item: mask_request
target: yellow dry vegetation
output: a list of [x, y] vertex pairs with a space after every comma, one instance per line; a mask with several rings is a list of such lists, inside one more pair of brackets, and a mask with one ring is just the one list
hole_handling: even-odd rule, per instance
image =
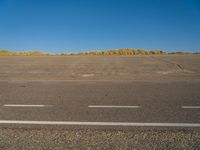
[[25, 52], [17, 52], [5, 50], [0, 50], [0, 56], [42, 56], [49, 55], [47, 53], [39, 52], [39, 51]]
[[166, 53], [160, 50], [151, 50], [135, 49], [131, 49], [125, 48], [127, 49], [110, 50], [104, 51], [97, 51], [81, 52], [77, 54], [82, 55], [147, 55], [158, 54], [162, 54]]
[[112, 50], [96, 51], [86, 51], [78, 53], [69, 53], [55, 54], [51, 54], [38, 51], [22, 52], [18, 52], [6, 50], [0, 50], [0, 56], [69, 56], [73, 55], [77, 56], [78, 55], [95, 55], [99, 56], [104, 55], [137, 55], [152, 55], [169, 54], [188, 54], [188, 52], [179, 52], [167, 53], [161, 50], [152, 50], [136, 49], [132, 49], [127, 48], [123, 49]]

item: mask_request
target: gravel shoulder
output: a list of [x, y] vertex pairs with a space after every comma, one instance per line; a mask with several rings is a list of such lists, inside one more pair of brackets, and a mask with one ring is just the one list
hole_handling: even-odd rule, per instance
[[172, 129], [143, 129], [119, 130], [87, 129], [51, 129], [16, 129], [0, 128], [0, 149], [20, 149], [18, 150], [40, 149], [44, 150], [45, 149], [101, 149], [149, 149], [200, 149], [200, 129], [180, 129], [176, 130]]

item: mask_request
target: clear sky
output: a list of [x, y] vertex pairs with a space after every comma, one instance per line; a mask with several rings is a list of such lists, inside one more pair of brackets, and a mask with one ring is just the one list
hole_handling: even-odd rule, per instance
[[21, 51], [38, 50], [55, 53], [66, 52], [76, 52], [84, 50], [100, 50], [109, 49], [130, 48], [161, 49], [169, 51], [176, 50], [189, 51], [200, 50], [200, 0], [0, 0], [0, 49], [4, 49]]

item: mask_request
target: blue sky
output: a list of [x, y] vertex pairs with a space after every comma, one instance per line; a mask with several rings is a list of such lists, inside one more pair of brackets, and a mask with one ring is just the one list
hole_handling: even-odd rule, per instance
[[161, 49], [169, 51], [195, 51], [200, 50], [200, 0], [0, 0], [0, 49], [5, 49], [21, 51], [38, 50], [55, 53], [68, 52], [76, 52], [84, 50], [102, 50], [109, 49], [130, 48]]

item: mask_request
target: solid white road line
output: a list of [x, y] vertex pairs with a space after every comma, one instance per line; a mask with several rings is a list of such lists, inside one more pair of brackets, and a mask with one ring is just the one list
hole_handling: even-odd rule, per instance
[[28, 105], [14, 104], [6, 104], [2, 106], [9, 107], [51, 107], [53, 105]]
[[125, 106], [111, 105], [90, 105], [87, 107], [92, 108], [139, 108], [142, 106]]
[[0, 120], [0, 124], [18, 124], [35, 125], [69, 125], [86, 126], [116, 126], [133, 127], [198, 127], [198, 128], [200, 127], [200, 123], [146, 123], [128, 122], [88, 122], [70, 121], [30, 121], [12, 120]]
[[200, 109], [200, 106], [182, 106], [183, 109]]

